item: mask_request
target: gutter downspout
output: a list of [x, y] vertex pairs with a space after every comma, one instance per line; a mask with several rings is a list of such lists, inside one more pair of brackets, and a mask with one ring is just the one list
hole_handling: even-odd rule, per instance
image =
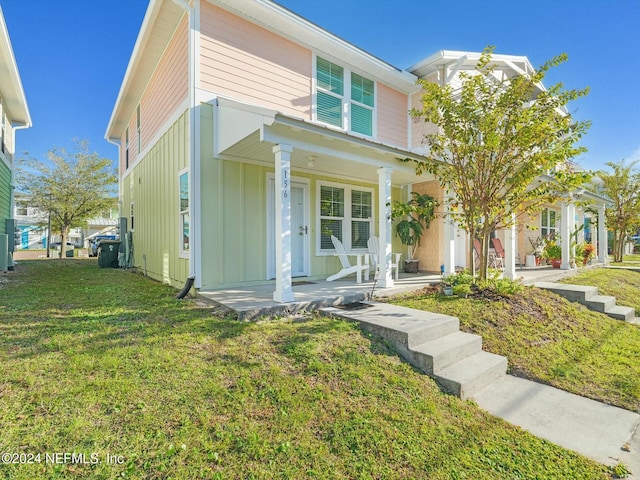
[[[15, 134], [17, 130], [26, 129], [32, 126], [30, 119], [28, 120], [30, 121], [20, 124], [11, 125], [11, 143], [14, 150], [11, 161], [11, 167], [10, 202], [10, 209], [9, 218], [14, 220], [15, 204], [15, 171], [16, 167], [15, 154]], [[9, 256], [8, 266], [9, 270], [13, 270], [14, 266], [12, 251]], [[11, 235], [15, 235], [15, 231], [13, 232], [6, 232]], [[50, 248], [48, 244], [46, 248]], [[14, 246], [15, 251], [16, 246]]]
[[198, 78], [198, 66], [200, 5], [199, 0], [193, 0], [193, 7], [186, 0], [171, 0], [187, 12], [189, 24], [189, 132], [189, 204], [191, 208], [190, 217], [190, 232], [189, 275], [186, 286], [190, 283], [194, 283], [196, 289], [201, 287], [201, 279], [199, 258], [201, 258], [200, 226], [201, 209], [200, 186], [200, 164], [199, 127], [200, 123], [198, 103], [196, 92], [196, 85]]
[[121, 148], [121, 144], [120, 140], [114, 140], [105, 136], [106, 141], [117, 147], [118, 151], [118, 159], [117, 163], [118, 175], [118, 196], [119, 218], [123, 217], [122, 206], [122, 174], [120, 168]]

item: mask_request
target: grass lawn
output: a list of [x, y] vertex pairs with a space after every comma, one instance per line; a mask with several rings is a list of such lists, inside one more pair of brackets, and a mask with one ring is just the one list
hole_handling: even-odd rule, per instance
[[[363, 335], [352, 323], [321, 318], [245, 324], [213, 317], [211, 309], [193, 301], [177, 301], [173, 290], [129, 272], [97, 268], [95, 261], [61, 260], [22, 262], [0, 290], [0, 451], [42, 456], [39, 463], [0, 465], [0, 478], [21, 479], [57, 478], [236, 479], [368, 478], [401, 479], [608, 479], [610, 470], [578, 455], [541, 440], [479, 410], [475, 405], [441, 393], [433, 381], [398, 360], [383, 341]], [[55, 453], [83, 453], [87, 463], [53, 462]]]
[[621, 263], [615, 262], [611, 262], [611, 265], [621, 266], [622, 265], [638, 267], [640, 267], [640, 254], [632, 254], [630, 255], [624, 255], [623, 258], [623, 262]]
[[[567, 391], [637, 412], [640, 408], [640, 327], [607, 317], [546, 291], [530, 287], [525, 292], [510, 299], [482, 299], [471, 296], [467, 299], [430, 294], [399, 299], [394, 302], [409, 307], [458, 316], [462, 330], [482, 335], [484, 350], [508, 357], [510, 373], [551, 385]], [[611, 270], [613, 276], [618, 271]]]
[[[636, 312], [636, 316], [640, 316], [640, 271], [616, 269], [596, 268], [585, 270], [574, 276], [559, 281], [563, 283], [595, 286], [598, 287], [600, 294], [605, 295], [615, 296], [619, 305], [629, 306], [635, 308]], [[636, 267], [640, 267], [639, 263]]]

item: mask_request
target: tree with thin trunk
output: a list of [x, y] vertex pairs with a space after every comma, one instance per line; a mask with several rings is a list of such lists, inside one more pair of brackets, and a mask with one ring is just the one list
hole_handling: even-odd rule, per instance
[[459, 89], [448, 84], [442, 85], [422, 79], [418, 82], [423, 89], [422, 108], [412, 110], [412, 116], [436, 125], [436, 132], [425, 135], [424, 142], [428, 149], [427, 161], [406, 160], [415, 162], [417, 174], [429, 172], [435, 175], [442, 187], [449, 192], [450, 200], [446, 215], [470, 235], [469, 258], [472, 263], [474, 256], [473, 239], [478, 238], [482, 244], [478, 272], [481, 279], [487, 276], [489, 243], [492, 231], [512, 227], [519, 217], [539, 212], [547, 203], [553, 203], [587, 181], [590, 177], [587, 173], [571, 167], [569, 160], [587, 150], [575, 144], [588, 130], [589, 122], [573, 120], [566, 110], [566, 104], [587, 94], [589, 90], [565, 90], [559, 83], [546, 90], [541, 83], [550, 69], [566, 61], [566, 54], [550, 59], [536, 71], [508, 76], [497, 70], [492, 58], [494, 47], [487, 47], [472, 72], [461, 72]]
[[634, 168], [638, 160], [627, 164], [623, 161], [617, 163], [611, 162], [605, 163], [612, 170], [611, 172], [603, 171], [598, 172], [598, 176], [603, 182], [603, 192], [611, 201], [611, 206], [605, 212], [608, 228], [613, 232], [613, 253], [615, 262], [623, 262], [624, 247], [627, 237], [634, 234], [640, 227], [640, 172]]
[[35, 159], [22, 160], [22, 165], [18, 172], [19, 189], [31, 196], [30, 204], [44, 216], [51, 215], [52, 230], [61, 233], [61, 242], [60, 257], [63, 258], [71, 227], [83, 227], [88, 220], [115, 206], [115, 196], [114, 187], [117, 183], [117, 176], [110, 159], [99, 157], [97, 152], [90, 152], [88, 141], [76, 140], [76, 151], [69, 152], [63, 148], [54, 148], [48, 151], [46, 163]]

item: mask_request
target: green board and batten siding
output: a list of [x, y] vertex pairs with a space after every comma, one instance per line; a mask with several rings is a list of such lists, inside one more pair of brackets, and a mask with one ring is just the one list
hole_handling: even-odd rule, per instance
[[[202, 289], [213, 289], [245, 283], [259, 283], [265, 281], [267, 274], [267, 174], [274, 172], [274, 168], [236, 161], [214, 158], [211, 134], [213, 130], [213, 108], [204, 104], [201, 108], [201, 160], [202, 230]], [[347, 182], [336, 176], [311, 175], [293, 170], [291, 176], [309, 179], [310, 223], [310, 277], [315, 278], [325, 278], [341, 269], [336, 256], [316, 256], [317, 183], [320, 180], [374, 188], [374, 208], [377, 212], [377, 186], [369, 183]], [[393, 237], [393, 252], [404, 251], [398, 239]], [[393, 199], [401, 199], [401, 190], [395, 187], [392, 192]]]
[[[265, 282], [267, 275], [267, 176], [274, 171], [273, 167], [213, 158], [213, 106], [205, 104], [200, 106], [201, 196], [202, 269], [201, 282], [203, 289], [224, 288], [230, 286]], [[130, 204], [134, 201], [134, 262], [139, 269], [146, 268], [147, 275], [157, 280], [180, 287], [189, 275], [189, 259], [180, 255], [179, 193], [179, 172], [189, 166], [188, 112], [185, 112], [125, 178], [122, 187], [122, 212], [130, 220]], [[318, 180], [365, 186], [374, 189], [374, 204], [377, 211], [377, 185], [344, 181], [336, 176], [322, 176], [293, 171], [294, 176], [309, 179], [310, 221], [310, 273], [312, 278], [324, 278], [338, 271], [340, 267], [336, 256], [316, 256], [316, 191]], [[392, 251], [402, 251], [401, 243], [394, 237]], [[401, 190], [393, 188], [393, 199], [400, 198]]]
[[147, 275], [157, 280], [178, 287], [184, 283], [189, 274], [189, 259], [180, 257], [179, 195], [179, 172], [188, 167], [189, 161], [188, 126], [188, 111], [185, 111], [126, 177], [122, 185], [122, 214], [128, 218], [128, 228], [131, 228], [130, 219], [131, 202], [134, 204], [134, 263], [140, 269], [146, 268]]
[[11, 217], [11, 177], [12, 175], [11, 170], [0, 158], [0, 234], [6, 234], [6, 224], [5, 220]]

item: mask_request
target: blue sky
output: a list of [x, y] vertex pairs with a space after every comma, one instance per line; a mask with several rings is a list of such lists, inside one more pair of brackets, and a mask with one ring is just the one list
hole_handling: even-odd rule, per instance
[[[605, 162], [640, 158], [640, 65], [636, 60], [640, 47], [640, 0], [488, 0], [484, 2], [445, 0], [278, 0], [281, 4], [337, 35], [400, 68], [406, 68], [439, 50], [481, 51], [488, 44], [496, 45], [497, 53], [526, 55], [535, 67], [563, 51], [569, 55], [569, 61], [549, 73], [546, 85], [562, 81], [567, 88], [591, 87], [588, 97], [568, 105], [577, 119], [592, 121], [593, 125], [582, 144], [590, 150], [578, 160], [588, 169], [604, 168]], [[18, 151], [29, 151], [29, 156], [42, 159], [52, 146], [70, 147], [75, 137], [89, 140], [93, 149], [105, 157], [116, 159], [117, 149], [102, 139], [146, 9], [147, 0], [0, 0], [18, 64], [34, 127], [17, 133]]]

